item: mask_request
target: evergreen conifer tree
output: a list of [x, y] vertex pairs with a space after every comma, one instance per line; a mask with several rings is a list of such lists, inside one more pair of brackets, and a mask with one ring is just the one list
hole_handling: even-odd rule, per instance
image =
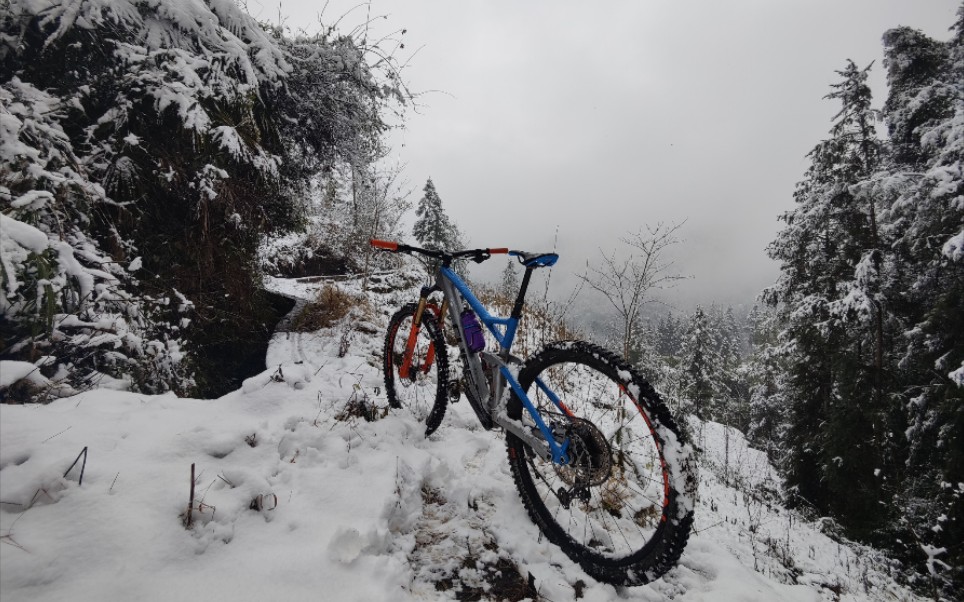
[[781, 451], [785, 437], [784, 429], [787, 423], [785, 408], [786, 401], [783, 395], [784, 387], [780, 379], [785, 372], [780, 365], [779, 324], [774, 313], [754, 307], [747, 318], [750, 328], [750, 351], [746, 364], [749, 411], [747, 435], [750, 441], [767, 452], [769, 458], [774, 462], [782, 461]]
[[704, 420], [718, 420], [717, 411], [721, 396], [724, 392], [724, 387], [720, 380], [720, 360], [717, 335], [707, 314], [701, 307], [697, 307], [690, 321], [683, 343], [681, 353], [681, 393], [697, 417]]
[[888, 547], [926, 576], [934, 597], [954, 597], [964, 586], [964, 463], [964, 251], [964, 6], [960, 7], [951, 40], [943, 44], [909, 28], [896, 28], [883, 35], [889, 92], [883, 113], [889, 136], [886, 145], [876, 139], [866, 73], [849, 62], [829, 97], [842, 102], [829, 137], [809, 154], [812, 163], [795, 194], [796, 207], [781, 218], [787, 223], [768, 251], [781, 264], [782, 276], [763, 296], [776, 313], [758, 322], [756, 341], [764, 341], [751, 357], [751, 437], [758, 443], [772, 441], [794, 499], [838, 520], [849, 535]]
[[519, 280], [513, 260], [506, 262], [506, 266], [503, 271], [500, 286], [500, 292], [507, 300], [511, 301], [515, 299], [520, 285]]
[[905, 521], [903, 526], [914, 534], [910, 557], [923, 561], [922, 546], [946, 551], [927, 568], [937, 574], [947, 591], [960, 591], [964, 584], [964, 549], [958, 544], [964, 537], [964, 387], [964, 200], [964, 6], [960, 7], [950, 42], [937, 42], [910, 28], [888, 30], [884, 37], [889, 96], [885, 107], [888, 130], [896, 151], [883, 181], [892, 203], [888, 214], [899, 275], [887, 284], [899, 308], [904, 329], [899, 339], [901, 363], [894, 390], [908, 412], [906, 473], [897, 496]]
[[657, 326], [656, 337], [658, 353], [662, 356], [668, 358], [677, 356], [680, 350], [682, 333], [683, 328], [679, 318], [670, 312], [661, 318]]
[[866, 80], [869, 68], [859, 69], [849, 61], [828, 97], [842, 102], [828, 137], [810, 152], [811, 165], [794, 196], [798, 207], [781, 217], [788, 224], [768, 250], [771, 256], [781, 262], [783, 272], [776, 285], [767, 291], [766, 298], [780, 310], [790, 353], [782, 365], [789, 409], [786, 471], [788, 484], [801, 502], [807, 503], [849, 525], [853, 534], [869, 537], [887, 511], [878, 503], [882, 481], [880, 469], [891, 464], [886, 457], [887, 407], [883, 393], [885, 316], [882, 298], [872, 287], [881, 280], [882, 246], [877, 209], [873, 196], [859, 193], [857, 186], [868, 179], [880, 166], [881, 146], [874, 129], [876, 117]]
[[442, 202], [430, 177], [425, 184], [422, 197], [419, 201], [416, 210], [416, 221], [413, 227], [413, 235], [422, 247], [437, 250], [457, 250], [462, 246], [461, 235], [458, 229], [451, 221], [442, 206]]
[[[442, 206], [442, 202], [430, 177], [426, 183], [416, 209], [416, 220], [413, 226], [413, 235], [421, 246], [428, 249], [452, 251], [461, 249], [463, 244], [461, 233], [445, 212]], [[427, 269], [430, 274], [434, 273], [437, 266], [436, 262], [428, 262]]]

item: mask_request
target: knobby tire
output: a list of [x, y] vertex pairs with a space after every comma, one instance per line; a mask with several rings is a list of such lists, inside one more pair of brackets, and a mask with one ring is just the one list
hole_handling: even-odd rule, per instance
[[[518, 437], [506, 432], [507, 448], [512, 475], [530, 517], [551, 542], [558, 546], [593, 578], [606, 583], [631, 586], [649, 583], [675, 566], [685, 546], [693, 520], [692, 504], [696, 481], [691, 450], [662, 400], [651, 386], [622, 359], [600, 347], [584, 342], [553, 343], [527, 361], [517, 377], [529, 397], [554, 424], [582, 429], [581, 445], [572, 444], [573, 464], [567, 469], [539, 459]], [[584, 420], [573, 420], [558, 412], [534, 383], [538, 376], [556, 391], [574, 415]], [[521, 402], [513, 396], [508, 407], [509, 417], [521, 415]], [[560, 489], [578, 492], [566, 507]]]

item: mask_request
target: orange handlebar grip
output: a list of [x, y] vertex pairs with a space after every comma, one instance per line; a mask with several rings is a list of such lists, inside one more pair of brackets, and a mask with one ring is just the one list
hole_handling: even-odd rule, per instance
[[386, 241], [375, 239], [371, 239], [370, 244], [374, 247], [394, 251], [398, 251], [398, 243], [394, 242]]
[[494, 249], [488, 249], [489, 254], [505, 254], [509, 252], [509, 248], [496, 248]]

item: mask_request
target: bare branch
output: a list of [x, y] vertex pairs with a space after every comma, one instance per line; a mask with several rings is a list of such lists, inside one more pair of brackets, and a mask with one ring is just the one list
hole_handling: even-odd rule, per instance
[[665, 257], [667, 249], [680, 242], [677, 233], [685, 222], [674, 224], [658, 223], [652, 227], [647, 225], [619, 240], [631, 251], [622, 259], [615, 249], [609, 256], [600, 249], [601, 260], [598, 265], [587, 264], [586, 273], [578, 277], [588, 286], [602, 295], [614, 309], [621, 323], [621, 336], [624, 356], [629, 356], [635, 327], [643, 308], [654, 301], [653, 292], [673, 287], [683, 276], [672, 272], [673, 262]]

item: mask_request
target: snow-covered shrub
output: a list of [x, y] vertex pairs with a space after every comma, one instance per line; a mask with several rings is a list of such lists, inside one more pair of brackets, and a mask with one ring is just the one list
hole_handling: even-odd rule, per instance
[[[73, 380], [79, 365], [69, 359], [93, 345], [125, 356], [95, 354], [94, 368], [147, 390], [197, 386], [199, 395], [218, 393], [219, 383], [243, 362], [250, 343], [263, 340], [274, 316], [261, 290], [257, 249], [266, 235], [291, 231], [306, 224], [308, 181], [316, 173], [342, 163], [366, 164], [378, 150], [380, 136], [387, 126], [380, 117], [385, 102], [399, 97], [396, 76], [376, 77], [366, 63], [365, 49], [329, 30], [317, 37], [293, 40], [266, 30], [229, 0], [72, 0], [61, 2], [11, 0], [0, 7], [0, 195], [5, 222], [3, 299], [5, 356], [28, 359], [58, 343], [57, 355]], [[190, 308], [190, 323], [177, 310]], [[78, 328], [92, 334], [77, 338]]]
[[110, 202], [102, 187], [92, 182], [87, 169], [74, 154], [71, 143], [58, 122], [64, 108], [60, 100], [15, 77], [0, 85], [0, 194], [5, 212], [0, 214], [0, 280], [3, 290], [0, 305], [4, 318], [2, 355], [39, 363], [48, 377], [56, 377], [50, 386], [32, 390], [33, 397], [45, 397], [108, 381], [124, 387], [135, 385], [141, 390], [156, 391], [184, 385], [178, 326], [155, 320], [166, 301], [136, 295], [137, 280], [134, 275], [142, 260], [118, 261], [103, 250], [103, 244], [92, 230], [94, 215]]

